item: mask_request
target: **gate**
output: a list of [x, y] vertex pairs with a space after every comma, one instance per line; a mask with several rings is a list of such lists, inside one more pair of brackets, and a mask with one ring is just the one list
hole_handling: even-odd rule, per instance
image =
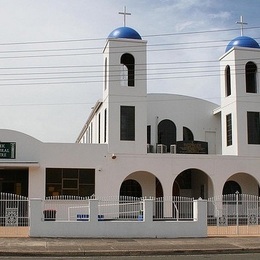
[[12, 237], [23, 236], [28, 236], [29, 216], [29, 201], [27, 197], [22, 196], [14, 194], [4, 193], [0, 193], [0, 237], [7, 236]]
[[217, 197], [209, 198], [208, 201], [208, 236], [221, 235], [260, 235], [260, 230], [259, 226], [260, 222], [260, 212], [259, 208], [260, 204], [260, 198], [257, 196], [245, 194], [239, 194], [238, 192], [235, 194], [230, 194]]

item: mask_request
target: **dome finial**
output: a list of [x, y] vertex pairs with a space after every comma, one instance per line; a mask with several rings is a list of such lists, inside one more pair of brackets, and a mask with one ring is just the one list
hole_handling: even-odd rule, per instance
[[127, 15], [131, 15], [131, 13], [127, 12], [126, 11], [126, 6], [124, 6], [124, 12], [120, 12], [118, 13], [124, 15], [124, 28], [126, 25], [126, 17]]
[[244, 29], [243, 25], [247, 25], [247, 23], [243, 21], [243, 16], [240, 16], [240, 21], [237, 21], [236, 24], [239, 24], [241, 28], [241, 36], [243, 36], [243, 29]]

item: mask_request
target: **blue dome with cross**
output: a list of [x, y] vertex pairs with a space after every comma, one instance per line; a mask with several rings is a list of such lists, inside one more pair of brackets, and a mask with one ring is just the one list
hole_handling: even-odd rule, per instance
[[260, 48], [258, 43], [252, 38], [247, 36], [241, 36], [237, 37], [231, 41], [230, 42], [227, 46], [226, 48], [226, 52], [230, 50], [232, 48], [237, 46], [238, 47], [256, 48]]
[[129, 39], [142, 40], [142, 39], [138, 32], [133, 29], [129, 27], [120, 27], [114, 30], [109, 34], [108, 39], [115, 39], [122, 38]]

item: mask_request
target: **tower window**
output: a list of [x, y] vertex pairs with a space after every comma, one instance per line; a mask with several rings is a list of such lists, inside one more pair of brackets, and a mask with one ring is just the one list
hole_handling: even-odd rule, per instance
[[257, 68], [256, 64], [252, 62], [248, 62], [246, 65], [245, 69], [246, 75], [246, 92], [249, 93], [257, 93]]
[[260, 112], [247, 112], [247, 119], [248, 137], [248, 144], [260, 144]]
[[133, 106], [121, 106], [120, 120], [120, 140], [130, 141], [134, 141], [135, 139], [135, 107]]
[[123, 81], [125, 81], [127, 82], [127, 86], [129, 86], [133, 87], [135, 84], [135, 60], [133, 56], [134, 55], [128, 54], [130, 53], [126, 53], [121, 56], [121, 60], [120, 61], [123, 66]]
[[227, 65], [225, 71], [225, 82], [226, 92], [226, 96], [230, 96], [231, 94], [231, 78], [230, 71], [230, 67], [231, 66]]
[[233, 115], [229, 114], [227, 115], [226, 116], [226, 129], [227, 133], [226, 131], [227, 141], [227, 146], [231, 146], [232, 144], [232, 116]]

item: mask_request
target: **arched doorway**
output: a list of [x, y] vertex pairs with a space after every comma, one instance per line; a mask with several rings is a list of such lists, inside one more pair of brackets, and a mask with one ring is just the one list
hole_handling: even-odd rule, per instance
[[163, 188], [159, 179], [153, 174], [149, 172], [143, 171], [137, 171], [128, 175], [124, 180], [121, 185], [120, 190], [120, 195], [129, 196], [138, 195], [138, 197], [163, 197]]
[[158, 125], [158, 144], [161, 144], [166, 145], [167, 149], [167, 152], [170, 152], [170, 145], [175, 144], [176, 144], [176, 127], [174, 123], [170, 120], [168, 119], [164, 119], [166, 120], [162, 120]]
[[213, 185], [212, 181], [208, 175], [204, 172], [198, 169], [192, 168], [185, 170], [178, 175], [174, 181], [172, 189], [172, 196], [193, 197], [197, 199], [198, 198], [207, 199], [208, 197], [213, 195]]
[[226, 181], [223, 187], [222, 193], [223, 195], [228, 194], [235, 194], [237, 190], [239, 193], [240, 194], [248, 194], [252, 195], [259, 196], [259, 184], [257, 180], [251, 175], [247, 173], [239, 172], [241, 173], [236, 173], [229, 177]]
[[162, 216], [164, 208], [163, 207], [163, 199], [164, 194], [162, 185], [160, 181], [156, 176], [149, 172], [143, 171], [138, 171], [132, 173], [126, 177], [124, 181], [122, 183], [120, 189], [120, 196], [136, 197], [139, 198], [144, 197], [157, 198], [157, 200], [155, 204], [154, 215], [157, 216]]
[[242, 190], [239, 184], [235, 181], [227, 181], [224, 186], [223, 188], [222, 195], [233, 194], [235, 194], [237, 191], [240, 195], [242, 192]]

